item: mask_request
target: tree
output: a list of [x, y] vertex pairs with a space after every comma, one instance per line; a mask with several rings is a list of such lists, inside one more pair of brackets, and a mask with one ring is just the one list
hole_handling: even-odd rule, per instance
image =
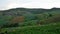
[[52, 14], [49, 14], [49, 17], [52, 17]]

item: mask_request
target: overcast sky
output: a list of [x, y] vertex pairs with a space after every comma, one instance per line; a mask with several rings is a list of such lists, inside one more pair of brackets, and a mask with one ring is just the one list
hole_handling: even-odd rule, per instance
[[31, 8], [44, 8], [49, 9], [53, 7], [58, 7], [59, 9], [60, 5], [60, 0], [0, 0], [0, 10], [2, 10], [14, 8], [20, 7]]

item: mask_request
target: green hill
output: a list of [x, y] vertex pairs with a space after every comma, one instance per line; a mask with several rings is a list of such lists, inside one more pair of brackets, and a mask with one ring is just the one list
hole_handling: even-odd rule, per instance
[[60, 8], [55, 8], [49, 9], [45, 9], [39, 8], [41, 9], [34, 8], [36, 9], [24, 8], [13, 8], [15, 9], [3, 10], [5, 11], [0, 11], [0, 34], [60, 34]]

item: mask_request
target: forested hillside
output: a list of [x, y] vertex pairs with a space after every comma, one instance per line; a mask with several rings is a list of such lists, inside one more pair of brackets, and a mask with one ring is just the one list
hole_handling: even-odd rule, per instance
[[[7, 34], [5, 33], [11, 34], [15, 34], [13, 33], [18, 34], [38, 34], [36, 33], [40, 34], [60, 34], [60, 28], [59, 30], [60, 26], [60, 8], [56, 8], [48, 9], [40, 9], [42, 8], [38, 9], [40, 8], [36, 9], [38, 8], [33, 9], [25, 8], [15, 8], [13, 9], [12, 9], [0, 11], [0, 31], [1, 29], [0, 33], [3, 34]], [[31, 29], [32, 29], [32, 30], [31, 31]], [[11, 31], [10, 32], [10, 30], [11, 30]], [[20, 32], [20, 30], [21, 30], [21, 31]], [[52, 33], [52, 31], [53, 31], [53, 32]], [[45, 33], [43, 33], [43, 32], [44, 32]]]

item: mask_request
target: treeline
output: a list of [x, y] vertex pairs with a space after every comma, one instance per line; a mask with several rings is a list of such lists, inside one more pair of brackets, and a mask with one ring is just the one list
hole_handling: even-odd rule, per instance
[[20, 8], [15, 8], [17, 9], [13, 9], [2, 11], [0, 11], [0, 28], [11, 27], [16, 27], [20, 26], [20, 27], [24, 26], [28, 26], [39, 25], [43, 25], [47, 24], [60, 22], [60, 8], [56, 8], [48, 9], [32, 9]]

